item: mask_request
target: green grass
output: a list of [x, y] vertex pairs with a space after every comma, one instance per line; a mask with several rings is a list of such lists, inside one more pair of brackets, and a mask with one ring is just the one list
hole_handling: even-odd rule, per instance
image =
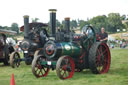
[[0, 85], [10, 85], [11, 75], [13, 73], [14, 73], [15, 81], [15, 85], [128, 85], [128, 49], [112, 49], [111, 52], [112, 57], [111, 60], [111, 66], [109, 72], [106, 74], [99, 75], [93, 74], [89, 71], [91, 70], [86, 70], [82, 72], [78, 73], [76, 71], [73, 77], [73, 78], [66, 80], [61, 80], [57, 77], [56, 72], [57, 71], [50, 71], [47, 77], [43, 78], [38, 78], [38, 79], [33, 75], [31, 70], [31, 66], [28, 66], [23, 63], [25, 62], [22, 62], [20, 67], [15, 69], [14, 69], [9, 66], [3, 66], [2, 62], [0, 65]]

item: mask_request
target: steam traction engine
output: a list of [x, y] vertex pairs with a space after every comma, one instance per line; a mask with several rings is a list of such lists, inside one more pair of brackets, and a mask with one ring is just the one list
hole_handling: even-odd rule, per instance
[[41, 77], [45, 77], [47, 76], [50, 69], [55, 70], [56, 68], [56, 72], [59, 78], [61, 79], [65, 79], [72, 78], [73, 75], [75, 71], [79, 71], [80, 72], [84, 69], [90, 69], [93, 73], [98, 74], [102, 74], [108, 72], [110, 65], [111, 58], [109, 49], [106, 43], [98, 42], [96, 42], [96, 35], [94, 30], [93, 27], [89, 26], [84, 26], [82, 30], [83, 33], [79, 35], [74, 34], [71, 32], [70, 31], [70, 20], [71, 19], [67, 18], [65, 20], [66, 33], [61, 32], [61, 31], [56, 33], [55, 25], [56, 18], [55, 20], [56, 14], [56, 10], [52, 9], [50, 15], [50, 23], [51, 27], [52, 35], [55, 39], [50, 40], [46, 43], [45, 44], [42, 50], [39, 50], [43, 52], [44, 53], [34, 56], [34, 59], [32, 63], [32, 71], [34, 75], [38, 78]]
[[15, 31], [11, 31], [2, 29], [0, 29], [0, 62], [3, 62], [5, 66], [6, 65], [9, 65], [9, 62], [10, 54], [15, 51], [15, 50], [11, 42], [7, 42], [7, 35], [5, 34], [14, 35], [17, 33]]
[[18, 52], [16, 51], [11, 54], [10, 63], [13, 68], [15, 67], [19, 67], [21, 61], [25, 61], [26, 65], [30, 65], [33, 59], [35, 51], [41, 49], [42, 49], [43, 46], [47, 39], [45, 39], [49, 37], [48, 36], [46, 29], [45, 29], [48, 25], [46, 24], [37, 22], [29, 23], [29, 16], [25, 15], [27, 16], [24, 16], [24, 27], [23, 25], [20, 29], [20, 31], [24, 31], [24, 40], [21, 42], [19, 47], [23, 50], [23, 52], [24, 58], [20, 58], [20, 56]]

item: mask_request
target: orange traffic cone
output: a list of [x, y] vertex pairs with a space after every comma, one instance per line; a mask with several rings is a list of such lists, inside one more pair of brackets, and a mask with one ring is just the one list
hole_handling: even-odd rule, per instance
[[13, 73], [11, 77], [11, 81], [10, 85], [15, 85], [14, 75]]

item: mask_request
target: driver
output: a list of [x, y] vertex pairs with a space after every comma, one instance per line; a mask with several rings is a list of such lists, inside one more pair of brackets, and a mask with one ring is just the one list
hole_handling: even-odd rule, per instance
[[93, 37], [93, 32], [91, 28], [92, 27], [88, 27], [88, 30], [87, 28], [86, 34], [88, 37], [89, 38]]
[[40, 39], [42, 44], [44, 45], [44, 44], [48, 39], [48, 35], [46, 29], [43, 29], [40, 33]]
[[94, 35], [92, 30], [90, 26], [84, 26], [83, 29], [83, 34], [87, 36], [89, 38], [93, 37], [93, 35]]

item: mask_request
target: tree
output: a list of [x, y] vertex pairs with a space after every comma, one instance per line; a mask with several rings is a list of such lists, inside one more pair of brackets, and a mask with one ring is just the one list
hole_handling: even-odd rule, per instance
[[80, 28], [81, 30], [85, 25], [89, 25], [89, 22], [88, 21], [80, 20], [79, 19], [79, 23], [78, 21]]
[[121, 18], [121, 20], [126, 20], [126, 15], [122, 15]]
[[4, 27], [0, 26], [0, 30], [1, 29]]
[[76, 20], [72, 20], [70, 23], [71, 28], [76, 28], [77, 26], [77, 21]]
[[103, 26], [107, 31], [107, 26], [108, 22], [107, 21], [107, 17], [104, 15], [100, 16], [93, 17], [93, 18], [89, 20], [89, 23], [95, 27], [96, 29], [96, 30], [100, 31], [100, 30]]
[[19, 28], [17, 23], [12, 23], [11, 28], [11, 30], [18, 32], [16, 33], [19, 34]]
[[122, 30], [124, 27], [123, 23], [122, 25], [122, 19], [121, 21], [120, 14], [118, 13], [109, 13], [108, 16], [108, 25], [109, 23], [108, 27], [110, 32], [117, 32], [117, 28], [118, 29]]
[[56, 26], [57, 28], [61, 26], [61, 22], [60, 24], [59, 20], [56, 20]]
[[128, 21], [124, 23], [125, 28], [128, 30]]
[[3, 27], [2, 28], [2, 29], [11, 30], [11, 27], [5, 26]]
[[62, 20], [62, 24], [60, 26], [61, 31], [62, 30], [66, 30], [66, 28], [64, 28], [65, 24], [65, 20]]
[[37, 22], [39, 19], [40, 18], [32, 18], [32, 22]]

